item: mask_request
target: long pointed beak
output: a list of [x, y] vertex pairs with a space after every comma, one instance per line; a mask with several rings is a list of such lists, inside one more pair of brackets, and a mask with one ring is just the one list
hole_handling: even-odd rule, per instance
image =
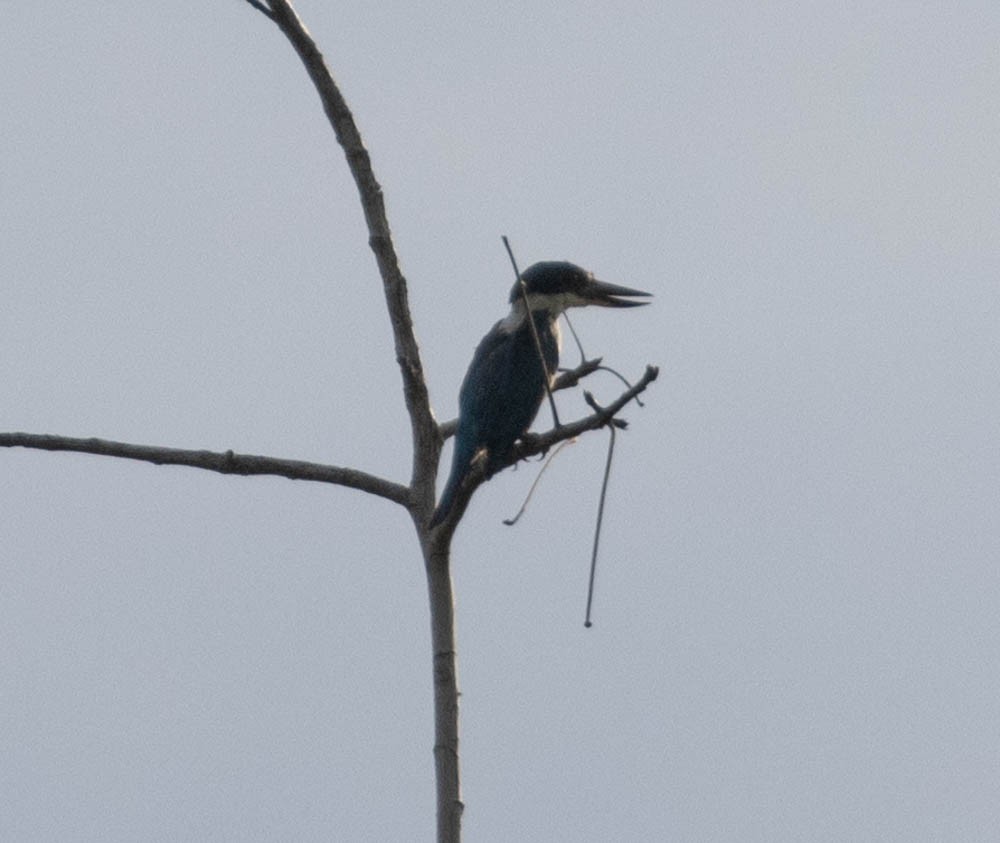
[[590, 281], [583, 295], [589, 304], [607, 307], [632, 307], [645, 305], [649, 303], [645, 301], [633, 301], [620, 297], [651, 297], [651, 293], [595, 280]]

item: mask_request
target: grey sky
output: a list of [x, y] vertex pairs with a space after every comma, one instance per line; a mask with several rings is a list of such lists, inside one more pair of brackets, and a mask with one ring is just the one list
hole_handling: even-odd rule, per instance
[[[455, 540], [466, 837], [471, 841], [993, 840], [1000, 822], [1000, 526], [998, 522], [1000, 119], [1000, 13], [995, 4], [592, 3], [419, 5], [385, 2], [378, 9], [299, 5], [356, 114], [386, 195], [438, 418], [454, 415], [459, 383], [477, 340], [504, 311], [511, 276], [499, 235], [509, 234], [521, 261], [573, 259], [607, 280], [654, 291], [654, 305], [634, 312], [583, 312], [574, 322], [588, 349], [633, 378], [651, 361], [662, 373], [619, 441], [591, 631], [582, 628], [590, 538], [606, 439], [597, 433], [571, 448], [552, 466], [524, 522], [504, 528], [538, 469], [533, 464], [497, 477], [478, 493]], [[0, 59], [0, 278], [0, 428], [331, 461], [406, 480], [408, 432], [380, 289], [350, 178], [301, 65], [275, 28], [244, 3], [158, 4], [9, 5]], [[391, 505], [340, 489], [13, 449], [0, 454], [0, 640], [4, 640], [0, 709], [0, 836], [2, 840], [430, 840], [433, 826], [429, 645], [422, 571], [408, 518]], [[560, 396], [566, 416], [585, 412], [579, 395]], [[599, 400], [618, 394], [611, 377], [592, 383]]]

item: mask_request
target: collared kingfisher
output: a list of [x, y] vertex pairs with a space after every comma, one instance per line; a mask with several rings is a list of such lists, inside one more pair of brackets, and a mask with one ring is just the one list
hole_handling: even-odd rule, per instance
[[[460, 389], [459, 412], [451, 471], [443, 493], [428, 525], [434, 527], [447, 518], [452, 509], [456, 495], [476, 462], [482, 460], [486, 480], [503, 467], [514, 444], [529, 428], [546, 394], [546, 379], [554, 376], [558, 365], [561, 342], [558, 318], [566, 308], [593, 305], [612, 307], [633, 307], [648, 303], [623, 298], [652, 295], [645, 292], [596, 280], [593, 274], [569, 262], [549, 261], [534, 264], [524, 271], [510, 293], [511, 312], [491, 329], [478, 346]], [[534, 333], [527, 317], [529, 312], [535, 328]]]

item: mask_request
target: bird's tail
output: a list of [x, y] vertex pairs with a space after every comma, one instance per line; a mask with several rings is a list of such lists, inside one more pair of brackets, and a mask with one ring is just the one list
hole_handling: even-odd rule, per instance
[[455, 501], [456, 496], [471, 468], [473, 456], [475, 455], [475, 448], [460, 447], [460, 443], [456, 441], [456, 448], [451, 469], [447, 483], [436, 508], [428, 524], [428, 528], [433, 528], [445, 520], [450, 513]]
[[433, 528], [440, 524], [448, 515], [454, 503], [454, 499], [456, 488], [449, 483], [444, 492], [428, 524], [428, 528]]

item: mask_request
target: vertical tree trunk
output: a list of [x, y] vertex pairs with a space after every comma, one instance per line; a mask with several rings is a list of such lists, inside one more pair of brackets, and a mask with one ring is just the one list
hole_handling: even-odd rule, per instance
[[450, 566], [449, 541], [425, 547], [425, 565], [431, 614], [435, 728], [434, 755], [436, 771], [437, 797], [437, 843], [459, 843], [461, 836], [461, 819], [464, 806], [461, 800], [459, 769], [458, 728], [458, 691], [455, 638], [454, 604]]

